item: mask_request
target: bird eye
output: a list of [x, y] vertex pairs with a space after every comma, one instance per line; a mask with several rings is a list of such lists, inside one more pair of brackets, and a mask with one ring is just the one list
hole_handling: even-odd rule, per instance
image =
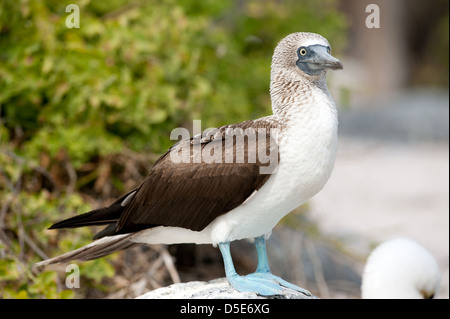
[[299, 51], [300, 55], [304, 56], [305, 55], [307, 54], [307, 50], [304, 48], [300, 48]]
[[329, 47], [327, 47], [327, 53], [330, 54], [331, 54], [331, 48]]

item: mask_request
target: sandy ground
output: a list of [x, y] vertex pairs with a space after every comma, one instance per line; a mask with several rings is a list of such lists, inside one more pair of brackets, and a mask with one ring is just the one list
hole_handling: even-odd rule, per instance
[[347, 238], [346, 242], [350, 242], [351, 247], [363, 255], [368, 254], [375, 244], [396, 237], [409, 237], [419, 242], [435, 256], [441, 269], [442, 277], [442, 287], [436, 298], [449, 298], [449, 149], [448, 142], [408, 143], [383, 142], [365, 139], [341, 138], [335, 169], [325, 188], [311, 200], [311, 217], [316, 221], [323, 232], [335, 236]]

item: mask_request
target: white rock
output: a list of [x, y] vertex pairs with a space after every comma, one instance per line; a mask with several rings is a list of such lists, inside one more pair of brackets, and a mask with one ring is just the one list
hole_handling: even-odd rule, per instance
[[255, 293], [250, 292], [240, 293], [230, 286], [225, 277], [207, 282], [201, 281], [193, 281], [186, 283], [178, 283], [151, 291], [136, 298], [139, 299], [269, 299], [318, 299], [314, 296], [307, 296], [302, 293], [289, 289], [283, 287], [283, 295], [274, 296], [268, 297], [260, 296]]

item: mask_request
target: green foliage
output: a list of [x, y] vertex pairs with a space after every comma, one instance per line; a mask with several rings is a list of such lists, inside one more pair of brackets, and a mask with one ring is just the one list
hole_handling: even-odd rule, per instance
[[[75, 296], [74, 291], [67, 291], [53, 271], [33, 272], [30, 266], [41, 259], [40, 250], [52, 256], [88, 243], [93, 233], [88, 229], [58, 232], [44, 230], [53, 222], [93, 208], [84, 202], [106, 189], [124, 190], [123, 184], [137, 183], [136, 174], [129, 166], [139, 157], [136, 153], [156, 155], [139, 160], [147, 165], [174, 143], [168, 137], [174, 127], [189, 127], [193, 119], [201, 119], [203, 129], [270, 114], [270, 101], [268, 93], [271, 55], [277, 42], [290, 32], [307, 31], [321, 33], [329, 39], [337, 53], [345, 46], [346, 20], [335, 9], [335, 1], [236, 1], [190, 1], [186, 0], [144, 1], [113, 0], [109, 1], [1, 0], [0, 15], [0, 202], [0, 298], [62, 298]], [[114, 270], [107, 257], [97, 261], [79, 264], [84, 286], [94, 285], [98, 288], [103, 278], [113, 277]], [[80, 28], [67, 29], [65, 7], [76, 2], [80, 8]], [[132, 154], [123, 161], [118, 154]]]
[[94, 156], [117, 152], [126, 146], [135, 150], [162, 153], [170, 144], [168, 137], [170, 130], [192, 119], [201, 118], [207, 126], [219, 125], [228, 120], [242, 121], [252, 114], [268, 113], [270, 107], [267, 94], [270, 56], [276, 42], [284, 35], [297, 30], [313, 30], [324, 34], [339, 46], [343, 39], [340, 34], [344, 26], [343, 17], [331, 10], [333, 1], [322, 2], [306, 1], [301, 4], [253, 1], [243, 3], [203, 1], [199, 4], [189, 1], [138, 2], [125, 6], [126, 1], [109, 1], [107, 5], [96, 2], [80, 1], [81, 28], [68, 29], [65, 24], [65, 3], [60, 1], [9, 2], [2, 17], [1, 63], [0, 70], [0, 100], [5, 126], [11, 130], [19, 125], [24, 134], [20, 149], [29, 158], [38, 159], [40, 152], [48, 152], [52, 157], [61, 149], [65, 149], [76, 169]]

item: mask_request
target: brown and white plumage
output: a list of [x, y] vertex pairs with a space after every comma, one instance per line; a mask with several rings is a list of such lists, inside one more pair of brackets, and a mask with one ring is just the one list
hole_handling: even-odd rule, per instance
[[[275, 50], [272, 62], [270, 91], [274, 115], [255, 120], [224, 126], [212, 135], [199, 139], [183, 140], [175, 145], [155, 163], [148, 176], [140, 186], [122, 197], [109, 207], [93, 211], [55, 224], [50, 228], [76, 227], [94, 225], [107, 225], [97, 236], [98, 240], [73, 252], [41, 262], [37, 265], [68, 261], [72, 259], [92, 259], [138, 243], [154, 244], [159, 243], [219, 243], [268, 234], [281, 218], [315, 194], [321, 189], [331, 174], [336, 153], [337, 139], [337, 114], [335, 106], [326, 86], [326, 69], [340, 69], [343, 65], [329, 54], [321, 60], [330, 43], [322, 36], [310, 33], [294, 33], [283, 39]], [[276, 151], [276, 168], [268, 174], [261, 170], [267, 163], [248, 161], [247, 158], [258, 158], [255, 144], [245, 140], [245, 162], [239, 163], [192, 161], [188, 163], [174, 163], [170, 158], [183, 147], [193, 147], [199, 142], [202, 149], [215, 146], [221, 142], [222, 154], [236, 154], [236, 147], [227, 145], [227, 131], [239, 129], [250, 129], [264, 129], [266, 133], [266, 145]], [[304, 46], [316, 46], [318, 60], [311, 59], [303, 61], [298, 55], [298, 48]]]
[[[228, 212], [240, 205], [264, 184], [271, 175], [260, 173], [260, 168], [267, 163], [249, 162], [247, 158], [258, 152], [257, 143], [248, 143], [249, 139], [243, 139], [246, 147], [243, 163], [225, 163], [225, 155], [230, 152], [236, 158], [236, 143], [226, 143], [226, 138], [235, 138], [239, 133], [238, 129], [244, 130], [250, 127], [263, 129], [267, 132], [266, 143], [269, 150], [271, 139], [270, 130], [278, 127], [277, 123], [261, 119], [221, 127], [213, 134], [207, 134], [197, 141], [193, 138], [181, 141], [168, 150], [154, 165], [152, 169], [140, 186], [120, 198], [108, 207], [102, 208], [64, 220], [53, 225], [48, 229], [71, 228], [89, 226], [108, 225], [93, 238], [98, 241], [69, 253], [43, 261], [37, 265], [66, 262], [74, 259], [87, 260], [94, 259], [137, 244], [131, 240], [142, 230], [159, 226], [168, 227], [180, 227], [197, 232], [201, 231], [219, 216]], [[202, 150], [213, 143], [221, 143], [223, 161], [206, 166], [199, 156], [199, 164], [194, 160], [188, 163], [172, 163], [170, 154], [187, 146], [193, 154], [193, 147], [197, 142]], [[233, 134], [226, 135], [230, 128]], [[272, 144], [276, 145], [272, 139]]]

